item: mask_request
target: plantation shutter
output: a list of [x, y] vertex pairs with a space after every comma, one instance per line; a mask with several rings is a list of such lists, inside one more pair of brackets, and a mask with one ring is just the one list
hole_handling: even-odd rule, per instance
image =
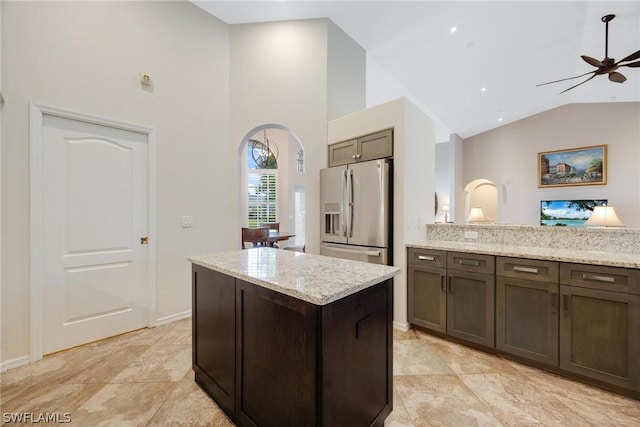
[[277, 170], [269, 169], [258, 169], [248, 171], [248, 198], [247, 202], [248, 212], [248, 223], [249, 227], [257, 227], [259, 224], [269, 222], [277, 222]]

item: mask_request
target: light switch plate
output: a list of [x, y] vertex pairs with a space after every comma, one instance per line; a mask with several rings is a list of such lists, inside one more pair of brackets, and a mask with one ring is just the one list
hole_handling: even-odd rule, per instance
[[194, 226], [194, 220], [193, 216], [182, 216], [182, 228], [189, 228]]

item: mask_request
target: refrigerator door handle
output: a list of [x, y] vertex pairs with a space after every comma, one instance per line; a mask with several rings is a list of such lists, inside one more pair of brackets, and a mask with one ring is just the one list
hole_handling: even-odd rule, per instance
[[348, 197], [349, 223], [348, 227], [349, 233], [349, 238], [353, 238], [353, 232], [354, 210], [354, 189], [353, 174], [353, 170], [349, 168], [348, 187]]
[[342, 204], [343, 208], [341, 210], [341, 215], [342, 219], [341, 223], [342, 233], [343, 237], [347, 237], [347, 213], [346, 209], [347, 205], [347, 177], [348, 169], [344, 169], [342, 177]]
[[381, 255], [381, 251], [377, 251], [373, 250], [369, 251], [353, 249], [340, 248], [332, 246], [326, 246], [333, 251], [338, 252], [351, 254], [355, 254], [371, 256], [377, 256], [377, 257]]

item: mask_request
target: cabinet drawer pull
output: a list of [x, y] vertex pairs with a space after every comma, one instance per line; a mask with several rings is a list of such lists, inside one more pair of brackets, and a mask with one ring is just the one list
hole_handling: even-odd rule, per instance
[[444, 292], [445, 292], [446, 288], [445, 290], [445, 276], [443, 275], [439, 276], [441, 277], [441, 291]]
[[420, 260], [434, 261], [435, 259], [435, 257], [431, 256], [419, 255], [418, 258]]
[[563, 311], [565, 315], [568, 315], [569, 313], [569, 295], [564, 295], [562, 296], [563, 302], [562, 300], [563, 306]]
[[472, 266], [476, 266], [477, 267], [481, 265], [480, 261], [474, 260], [460, 259], [459, 262], [460, 265]]
[[513, 267], [513, 270], [516, 271], [529, 273], [538, 274], [538, 268], [527, 267], [521, 266], [517, 266], [517, 265]]
[[449, 293], [452, 293], [452, 277], [448, 277], [448, 289]]
[[599, 281], [601, 282], [614, 283], [615, 281], [615, 277], [597, 275], [591, 274], [583, 273], [582, 278], [585, 280]]

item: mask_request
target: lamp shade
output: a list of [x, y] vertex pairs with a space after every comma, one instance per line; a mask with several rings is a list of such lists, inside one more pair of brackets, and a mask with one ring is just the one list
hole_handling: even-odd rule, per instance
[[618, 217], [615, 210], [612, 206], [596, 206], [593, 211], [589, 219], [585, 223], [586, 226], [607, 227], [623, 227], [625, 226]]
[[467, 218], [467, 222], [479, 222], [486, 221], [486, 218], [483, 213], [482, 208], [478, 207], [472, 207], [469, 215]]

